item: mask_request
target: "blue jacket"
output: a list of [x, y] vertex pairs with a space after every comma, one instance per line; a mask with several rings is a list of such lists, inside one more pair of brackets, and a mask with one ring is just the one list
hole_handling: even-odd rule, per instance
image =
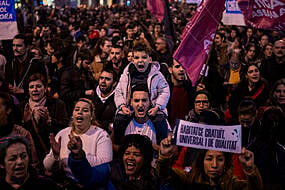
[[91, 187], [97, 190], [115, 190], [115, 189], [109, 178], [111, 170], [109, 163], [105, 163], [94, 167], [91, 167], [88, 161], [85, 157], [81, 160], [76, 160], [72, 158], [71, 154], [69, 154], [68, 163], [69, 166], [73, 174], [79, 182], [83, 185], [87, 187]]

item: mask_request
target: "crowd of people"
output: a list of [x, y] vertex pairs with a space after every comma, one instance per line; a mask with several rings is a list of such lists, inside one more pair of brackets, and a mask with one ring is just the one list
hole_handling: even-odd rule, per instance
[[[219, 24], [207, 62], [208, 72], [200, 77], [196, 85], [192, 83], [181, 64], [171, 57], [179, 45], [184, 27], [196, 10], [196, 5], [180, 3], [173, 3], [170, 7], [174, 31], [174, 36], [144, 7], [114, 5], [110, 7], [80, 8], [56, 8], [40, 6], [35, 8], [33, 14], [26, 5], [17, 10], [17, 20], [19, 33], [11, 40], [2, 40], [0, 52], [0, 187], [6, 189], [65, 189], [69, 190], [82, 189], [159, 189], [163, 190], [192, 189], [234, 190], [238, 189], [285, 190], [285, 35], [283, 31], [270, 31], [241, 26], [228, 26]], [[238, 154], [176, 146], [172, 142], [173, 132], [177, 119], [210, 125], [233, 125], [240, 124], [242, 128], [242, 152]]]

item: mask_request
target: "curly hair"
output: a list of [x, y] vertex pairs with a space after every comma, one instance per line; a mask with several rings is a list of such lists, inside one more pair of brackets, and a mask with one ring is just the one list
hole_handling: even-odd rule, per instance
[[125, 136], [119, 150], [120, 156], [120, 158], [123, 158], [123, 156], [127, 148], [133, 146], [140, 150], [140, 151], [143, 156], [144, 161], [141, 173], [142, 174], [141, 177], [149, 175], [149, 173], [151, 169], [151, 164], [153, 157], [153, 149], [151, 140], [146, 136], [137, 134], [131, 134]]

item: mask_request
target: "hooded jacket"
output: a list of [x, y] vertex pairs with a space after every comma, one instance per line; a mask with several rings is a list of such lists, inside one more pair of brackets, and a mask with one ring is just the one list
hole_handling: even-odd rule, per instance
[[[170, 91], [169, 86], [166, 80], [160, 71], [160, 66], [158, 62], [154, 62], [150, 63], [150, 71], [147, 78], [147, 82], [148, 90], [150, 94], [150, 98], [152, 105], [153, 106], [157, 105], [161, 111], [165, 113], [167, 116], [167, 111], [166, 107], [169, 100], [170, 95]], [[134, 63], [129, 63], [131, 64], [127, 65], [123, 72], [123, 73], [120, 78], [119, 82], [115, 90], [115, 103], [117, 108], [117, 112], [120, 111], [120, 110], [123, 105], [127, 106], [130, 104], [131, 88], [131, 74], [129, 71], [129, 66]]]

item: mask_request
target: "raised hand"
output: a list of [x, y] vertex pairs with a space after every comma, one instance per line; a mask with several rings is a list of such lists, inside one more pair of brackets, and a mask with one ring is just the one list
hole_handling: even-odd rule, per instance
[[250, 151], [243, 147], [242, 150], [241, 154], [239, 155], [239, 159], [244, 168], [248, 171], [251, 171], [253, 169], [254, 165], [254, 156], [253, 152]]
[[53, 154], [55, 158], [56, 159], [60, 158], [59, 157], [61, 146], [61, 137], [59, 137], [58, 142], [55, 140], [55, 137], [53, 133], [52, 132], [49, 136], [50, 143]]
[[171, 145], [171, 135], [168, 135], [168, 137], [162, 140], [160, 144], [160, 153], [163, 155], [171, 155], [175, 152], [177, 147], [175, 145]]

